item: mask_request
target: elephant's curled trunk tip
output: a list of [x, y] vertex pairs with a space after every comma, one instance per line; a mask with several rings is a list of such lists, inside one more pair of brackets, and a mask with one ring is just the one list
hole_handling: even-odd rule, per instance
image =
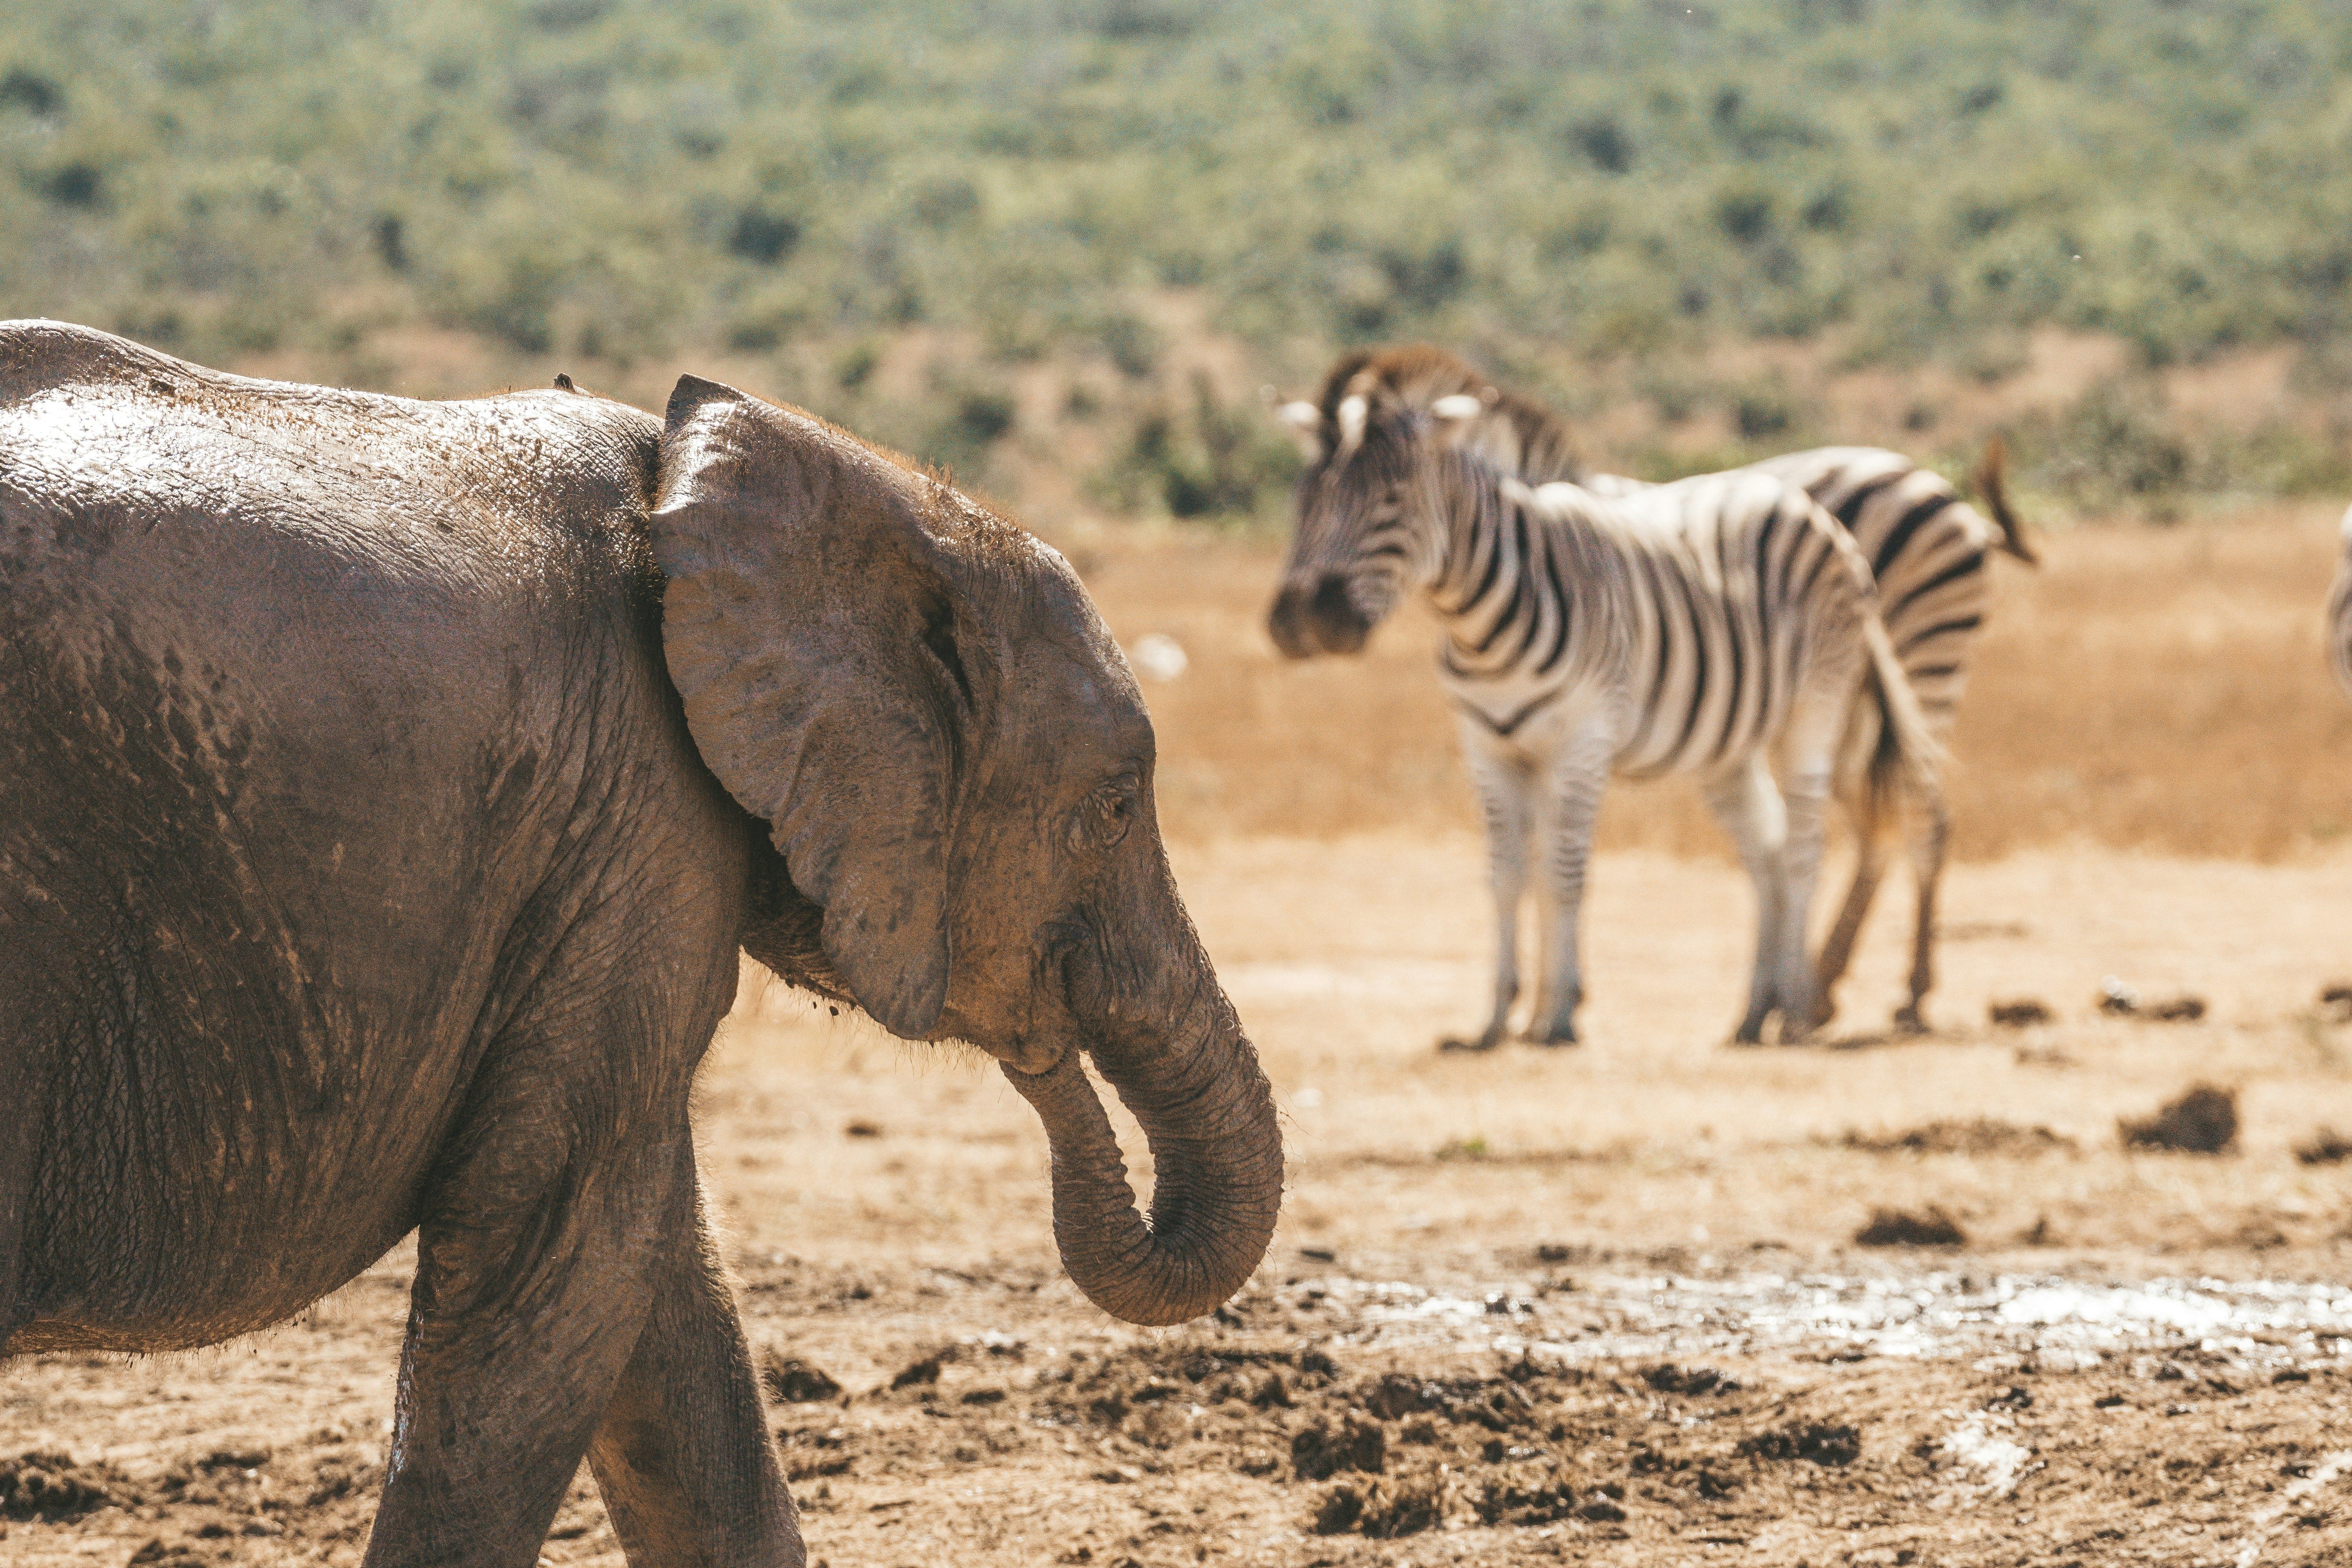
[[1246, 1039], [1234, 1029], [1181, 1060], [1158, 1059], [1131, 1070], [1124, 1061], [1104, 1066], [1107, 1076], [1143, 1128], [1158, 1169], [1149, 1225], [1138, 1212], [1111, 1124], [1075, 1051], [1045, 1073], [1031, 1075], [1007, 1066], [1006, 1076], [1040, 1115], [1050, 1141], [1055, 1238], [1066, 1270], [1089, 1300], [1116, 1317], [1145, 1326], [1172, 1326], [1213, 1311], [1239, 1289], [1262, 1260], [1278, 1217], [1284, 1156], [1271, 1089]]

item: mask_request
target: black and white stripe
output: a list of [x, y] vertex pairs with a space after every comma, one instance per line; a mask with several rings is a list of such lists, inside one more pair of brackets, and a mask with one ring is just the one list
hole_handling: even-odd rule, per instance
[[1487, 815], [1500, 953], [1493, 1016], [1478, 1044], [1496, 1043], [1517, 992], [1516, 931], [1531, 839], [1541, 843], [1545, 974], [1530, 1032], [1538, 1040], [1569, 1042], [1581, 989], [1574, 931], [1595, 817], [1607, 777], [1695, 773], [1739, 847], [1759, 890], [1758, 962], [1738, 1038], [1753, 1042], [1777, 1014], [1782, 1039], [1800, 1038], [1813, 1024], [1813, 975], [1804, 952], [1806, 912], [1820, 856], [1823, 809], [1851, 714], [1866, 691], [1895, 755], [1927, 780], [1936, 750], [1874, 612], [1872, 576], [1853, 542], [1797, 483], [1753, 468], [1607, 497], [1545, 474], [1529, 452], [1556, 456], [1524, 407], [1463, 379], [1454, 362], [1423, 351], [1342, 363], [1319, 405], [1286, 416], [1315, 438], [1318, 457], [1301, 487], [1299, 530], [1271, 626], [1286, 652], [1350, 651], [1407, 590], [1425, 588], [1447, 626], [1440, 670]]

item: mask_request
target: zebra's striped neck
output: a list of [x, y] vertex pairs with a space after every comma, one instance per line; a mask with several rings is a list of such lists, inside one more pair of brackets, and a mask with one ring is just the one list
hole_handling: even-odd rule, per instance
[[1530, 487], [1469, 451], [1445, 450], [1423, 472], [1431, 490], [1416, 511], [1425, 536], [1418, 541], [1423, 581], [1446, 626], [1445, 668], [1465, 679], [1498, 679], [1515, 672], [1563, 682], [1596, 668], [1606, 656], [1607, 630], [1617, 606], [1606, 585], [1623, 581], [1622, 540], [1601, 521], [1572, 505], [1531, 510]]

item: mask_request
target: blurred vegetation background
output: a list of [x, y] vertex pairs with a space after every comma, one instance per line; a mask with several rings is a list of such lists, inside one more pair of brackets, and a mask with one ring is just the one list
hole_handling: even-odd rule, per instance
[[2315, 0], [1370, 0], [1346, 5], [1192, 0], [86, 0], [0, 13], [0, 313], [86, 321], [209, 363], [436, 395], [542, 379], [557, 368], [652, 407], [684, 365], [807, 405], [953, 468], [1046, 522], [1133, 515], [1266, 525], [1280, 515], [1294, 459], [1257, 405], [1262, 384], [1304, 392], [1339, 346], [1412, 336], [1455, 346], [1585, 423], [1595, 459], [1656, 477], [1812, 441], [1885, 440], [1958, 467], [1992, 428], [2010, 432], [2030, 487], [2059, 512], [2171, 515], [2235, 495], [2352, 489], [2352, 7]]

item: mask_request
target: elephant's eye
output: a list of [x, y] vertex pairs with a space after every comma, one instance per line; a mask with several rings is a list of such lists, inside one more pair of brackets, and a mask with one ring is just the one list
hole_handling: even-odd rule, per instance
[[1096, 788], [1082, 805], [1076, 826], [1076, 834], [1094, 847], [1105, 848], [1117, 845], [1125, 836], [1139, 810], [1138, 782], [1132, 773], [1122, 773]]

